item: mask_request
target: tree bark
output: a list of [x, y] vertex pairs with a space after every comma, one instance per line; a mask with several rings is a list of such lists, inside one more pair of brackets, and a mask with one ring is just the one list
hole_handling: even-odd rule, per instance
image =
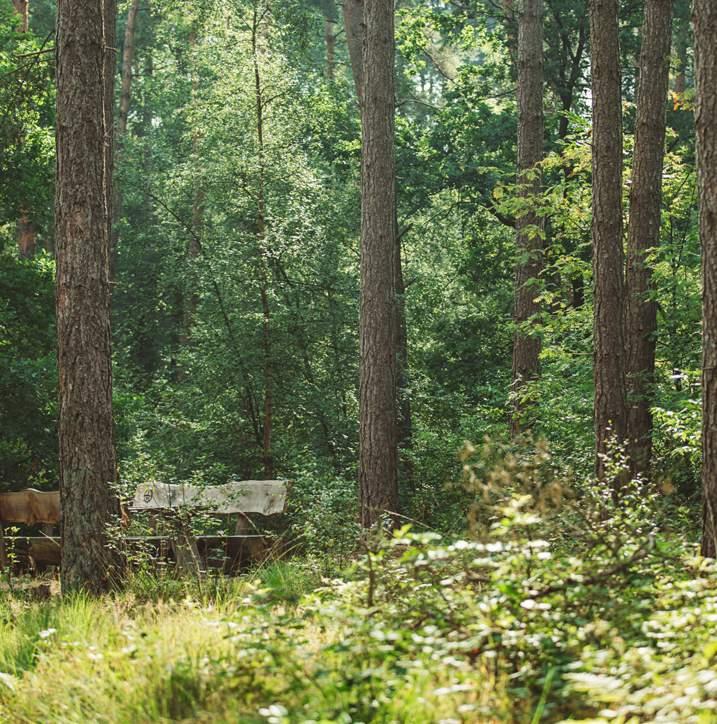
[[345, 32], [349, 54], [351, 68], [358, 100], [359, 106], [363, 105], [364, 82], [363, 77], [363, 50], [365, 30], [364, 21], [364, 0], [343, 0], [343, 11]]
[[363, 45], [362, 170], [361, 279], [360, 325], [360, 407], [359, 474], [361, 523], [365, 528], [374, 525], [383, 513], [398, 511], [397, 382], [396, 325], [397, 321], [395, 257], [397, 245], [395, 191], [394, 124], [394, 9], [392, 0], [366, 0], [364, 11], [365, 40]]
[[512, 368], [512, 390], [514, 397], [511, 425], [512, 436], [516, 436], [524, 429], [526, 406], [521, 400], [521, 391], [525, 384], [538, 377], [541, 342], [539, 336], [531, 329], [540, 306], [538, 302], [538, 281], [543, 269], [543, 237], [544, 221], [535, 211], [526, 209], [535, 205], [535, 197], [541, 192], [542, 178], [539, 165], [543, 157], [544, 135], [543, 94], [543, 0], [523, 0], [518, 22], [518, 182], [520, 186], [520, 196], [525, 202], [526, 210], [516, 218], [516, 236], [519, 258], [515, 273], [515, 297], [513, 318], [516, 325], [513, 343]]
[[688, 52], [690, 44], [690, 34], [689, 7], [686, 14], [680, 7], [680, 0], [677, 1], [676, 8], [676, 14], [675, 23], [676, 27], [674, 41], [674, 54], [677, 60], [677, 67], [674, 80], [674, 90], [677, 95], [682, 96], [687, 89], [687, 72], [689, 63]]
[[717, 5], [711, 0], [694, 0], [693, 19], [695, 35], [695, 57], [697, 96], [696, 116], [698, 182], [700, 203], [700, 233], [702, 245], [703, 317], [702, 405], [703, 409], [702, 436], [703, 525], [702, 554], [709, 557], [717, 557], [717, 44]]
[[[115, 135], [114, 122], [114, 100], [115, 76], [117, 61], [116, 36], [117, 6], [117, 0], [102, 0], [103, 9], [104, 49], [104, 61], [103, 76], [105, 84], [104, 91], [104, 132], [105, 154], [105, 202], [107, 211], [108, 243], [111, 243], [113, 226], [113, 216], [112, 212], [113, 204], [114, 144]], [[110, 280], [112, 259], [110, 255]]]
[[19, 32], [26, 33], [29, 29], [29, 0], [12, 0], [14, 8], [20, 17], [20, 23], [18, 28]]
[[[132, 0], [128, 13], [125, 29], [122, 60], [119, 113], [115, 143], [117, 152], [121, 153], [122, 145], [127, 132], [129, 111], [131, 98], [131, 88], [133, 75], [134, 43], [139, 4], [139, 0]], [[122, 205], [122, 196], [119, 184], [115, 184], [112, 205], [112, 224], [110, 258], [111, 272], [111, 278], [114, 278], [119, 241], [119, 231], [118, 226]]]
[[[21, 207], [20, 214], [17, 223], [16, 233], [19, 257], [23, 258], [31, 258], [35, 253], [37, 242], [37, 231], [26, 208]], [[18, 27], [18, 31], [26, 34], [29, 30], [29, 0], [13, 0], [13, 5], [20, 18]]]
[[337, 17], [336, 4], [334, 0], [323, 0], [321, 2], [324, 18], [324, 36], [326, 57], [325, 72], [325, 77], [330, 83], [334, 81], [335, 71], [336, 23], [337, 25]]
[[593, 217], [592, 221], [594, 304], [594, 420], [596, 443], [596, 473], [599, 479], [606, 479], [606, 457], [610, 451], [612, 439], [621, 444], [625, 439], [626, 423], [625, 379], [623, 246], [622, 197], [622, 128], [618, 12], [618, 0], [592, 0], [590, 8], [593, 132], [592, 157], [593, 179]]
[[111, 82], [106, 78], [111, 41], [112, 18], [106, 17], [107, 4], [59, 0], [56, 39], [57, 124], [57, 178], [55, 208], [55, 227], [57, 250], [57, 291], [56, 298], [58, 341], [60, 482], [62, 512], [62, 556], [61, 579], [64, 592], [81, 589], [100, 594], [117, 583], [123, 572], [123, 561], [109, 528], [118, 521], [119, 505], [113, 486], [117, 478], [113, 439], [109, 261], [109, 153], [111, 134], [108, 125], [106, 94]]
[[133, 74], [133, 65], [135, 45], [135, 32], [140, 0], [133, 0], [128, 10], [124, 39], [122, 61], [122, 68], [120, 98], [118, 126], [118, 139], [124, 138], [127, 130], [128, 119], [131, 97], [131, 89]]
[[652, 270], [648, 256], [659, 244], [661, 219], [662, 177], [666, 123], [666, 110], [669, 76], [672, 17], [672, 0], [646, 0], [639, 68], [634, 156], [630, 206], [626, 283], [627, 295], [626, 342], [628, 351], [626, 373], [628, 408], [628, 451], [632, 475], [645, 475], [650, 467], [652, 426], [651, 404], [654, 381], [657, 327], [657, 306], [653, 296]]

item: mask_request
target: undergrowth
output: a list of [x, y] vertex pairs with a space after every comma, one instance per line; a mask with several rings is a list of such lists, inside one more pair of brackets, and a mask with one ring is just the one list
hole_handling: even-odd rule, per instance
[[326, 559], [301, 558], [267, 564], [245, 577], [201, 582], [135, 573], [124, 592], [97, 601], [81, 596], [37, 600], [21, 587], [0, 599], [0, 719], [15, 722], [430, 722], [706, 722], [717, 721], [717, 582], [715, 566], [701, 558], [675, 521], [686, 520], [669, 499], [639, 482], [626, 483], [618, 496], [597, 485], [576, 485], [556, 478], [547, 451], [539, 446], [529, 454], [494, 455], [489, 449], [465, 451], [465, 487], [471, 503], [466, 534], [456, 539], [405, 529], [367, 537], [351, 568], [331, 572]]

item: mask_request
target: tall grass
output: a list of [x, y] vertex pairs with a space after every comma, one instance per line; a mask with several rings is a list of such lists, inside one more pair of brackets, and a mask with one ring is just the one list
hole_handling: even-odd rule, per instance
[[316, 568], [301, 562], [267, 564], [247, 578], [197, 582], [136, 576], [124, 593], [97, 600], [79, 596], [36, 601], [7, 593], [0, 601], [0, 721], [58, 723], [222, 722], [367, 721], [378, 712], [376, 699], [383, 697], [377, 721], [429, 722], [452, 718], [461, 705], [481, 697], [496, 697], [490, 687], [480, 694], [470, 687], [452, 693], [447, 685], [454, 680], [439, 669], [417, 668], [397, 684], [400, 695], [381, 693], [381, 671], [374, 671], [368, 687], [357, 674], [373, 660], [380, 669], [380, 643], [362, 659], [342, 645], [352, 617], [343, 618], [338, 609], [325, 608], [311, 592], [320, 582]]

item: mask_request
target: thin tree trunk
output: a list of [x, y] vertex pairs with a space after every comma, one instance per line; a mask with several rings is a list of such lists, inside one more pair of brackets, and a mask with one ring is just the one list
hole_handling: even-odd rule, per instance
[[624, 316], [622, 189], [622, 128], [618, 14], [618, 0], [591, 0], [590, 13], [592, 68], [593, 143], [592, 148], [593, 183], [593, 218], [592, 222], [594, 299], [594, 420], [596, 443], [596, 473], [599, 479], [606, 479], [606, 456], [610, 453], [611, 441], [624, 442], [626, 426]]
[[256, 226], [259, 262], [260, 294], [262, 313], [262, 346], [264, 373], [264, 387], [262, 456], [265, 478], [270, 479], [274, 477], [274, 466], [272, 437], [273, 431], [274, 383], [274, 375], [272, 355], [271, 310], [269, 302], [269, 271], [265, 260], [266, 226], [265, 153], [264, 146], [264, 110], [263, 91], [259, 60], [258, 38], [260, 18], [255, 6], [252, 28], [252, 52], [255, 87], [256, 133], [258, 150], [259, 172], [257, 195]]
[[630, 215], [626, 285], [627, 293], [626, 343], [628, 351], [626, 373], [628, 404], [628, 450], [632, 475], [646, 474], [650, 467], [652, 426], [651, 403], [654, 380], [657, 325], [657, 307], [653, 295], [652, 271], [648, 256], [659, 244], [660, 233], [663, 165], [672, 19], [672, 0], [646, 0], [639, 68], [633, 174], [630, 198]]
[[697, 95], [696, 118], [698, 180], [700, 203], [700, 230], [703, 258], [703, 350], [702, 393], [703, 419], [702, 426], [703, 502], [704, 520], [702, 544], [702, 555], [710, 557], [717, 557], [717, 43], [717, 4], [712, 0], [694, 0], [693, 11]]
[[[520, 195], [528, 208], [534, 207], [542, 185], [542, 176], [539, 165], [543, 157], [544, 133], [543, 106], [543, 0], [524, 0], [518, 22], [518, 182], [521, 186]], [[533, 325], [540, 306], [537, 299], [539, 293], [538, 282], [543, 269], [543, 238], [544, 220], [535, 211], [526, 209], [516, 220], [517, 244], [520, 257], [515, 274], [514, 320], [516, 327], [513, 343], [512, 368], [512, 390], [514, 397], [511, 425], [512, 436], [516, 436], [524, 429], [527, 407], [520, 398], [525, 384], [537, 378], [539, 370], [540, 338], [529, 326]]]
[[[115, 77], [117, 61], [116, 38], [117, 0], [102, 0], [103, 8], [104, 38], [105, 46], [103, 75], [105, 83], [104, 94], [104, 109], [105, 174], [105, 202], [107, 210], [108, 243], [112, 242], [113, 216], [112, 211], [113, 203], [114, 143], [115, 134], [114, 123], [114, 99]], [[110, 256], [110, 275], [112, 270]]]
[[[37, 231], [27, 209], [21, 207], [20, 214], [17, 223], [16, 235], [19, 255], [22, 258], [31, 258], [35, 253], [37, 242]], [[29, 0], [13, 0], [13, 5], [20, 18], [18, 27], [18, 31], [26, 34], [29, 30]], [[22, 137], [19, 142], [22, 143]]]
[[83, 3], [59, 0], [56, 39], [57, 124], [57, 178], [55, 207], [57, 256], [57, 319], [58, 341], [60, 485], [62, 511], [62, 585], [65, 592], [82, 589], [98, 594], [111, 588], [123, 574], [123, 560], [108, 528], [119, 520], [119, 504], [113, 486], [117, 478], [113, 439], [109, 261], [109, 143], [106, 91], [111, 87], [107, 74], [113, 24], [105, 3]]
[[358, 100], [360, 108], [363, 104], [364, 85], [363, 72], [363, 49], [365, 32], [364, 21], [364, 0], [343, 0], [343, 12], [345, 32], [349, 54], [351, 68]]
[[[117, 153], [121, 153], [124, 140], [127, 132], [133, 74], [133, 63], [134, 57], [136, 24], [140, 0], [132, 0], [128, 13], [125, 29], [122, 60], [119, 113], [115, 143]], [[115, 183], [112, 207], [112, 226], [110, 258], [111, 266], [111, 275], [114, 279], [119, 240], [119, 230], [118, 226], [122, 205], [122, 197], [120, 185]]]
[[688, 50], [690, 45], [689, 33], [690, 35], [689, 17], [685, 16], [680, 12], [675, 22], [676, 28], [674, 43], [674, 53], [676, 57], [678, 65], [674, 80], [674, 90], [677, 95], [683, 95], [687, 89]]
[[135, 45], [135, 34], [140, 0], [132, 0], [128, 11], [125, 29], [122, 60], [122, 69], [118, 127], [118, 139], [123, 139], [126, 134], [131, 97], [131, 88], [133, 76], [133, 65]]
[[362, 136], [361, 300], [360, 305], [360, 406], [359, 473], [361, 524], [370, 528], [385, 511], [398, 511], [397, 387], [396, 322], [396, 228], [394, 130], [394, 10], [392, 0], [366, 0], [364, 13]]
[[324, 17], [324, 35], [326, 56], [325, 73], [326, 79], [332, 83], [335, 75], [335, 56], [337, 15], [336, 4], [334, 0], [323, 0], [322, 5]]
[[[189, 264], [189, 272], [188, 276], [191, 286], [187, 293], [182, 294], [182, 329], [180, 335], [180, 345], [185, 346], [189, 344], [193, 326], [199, 304], [199, 294], [196, 287], [196, 283], [194, 266], [201, 254], [201, 245], [205, 195], [200, 182], [197, 179], [197, 169], [200, 162], [200, 134], [196, 129], [192, 129], [191, 140], [193, 168], [191, 231], [187, 245], [187, 257]], [[199, 81], [196, 70], [193, 66], [191, 72], [191, 98], [194, 102], [198, 92]], [[189, 35], [188, 42], [190, 50], [194, 51], [197, 44], [197, 32], [194, 28]], [[180, 379], [183, 373], [180, 368], [179, 373]]]
[[29, 31], [29, 0], [12, 0], [14, 8], [20, 17], [20, 23], [18, 29], [20, 32], [25, 33]]

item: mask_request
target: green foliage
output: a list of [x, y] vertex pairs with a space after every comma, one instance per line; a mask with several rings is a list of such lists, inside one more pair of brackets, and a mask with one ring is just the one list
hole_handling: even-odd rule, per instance
[[54, 326], [54, 294], [53, 287], [54, 265], [46, 255], [30, 261], [17, 259], [13, 248], [7, 243], [0, 251], [0, 430], [0, 488], [30, 481], [38, 487], [52, 482], [56, 468], [55, 411], [54, 393], [56, 381]]

